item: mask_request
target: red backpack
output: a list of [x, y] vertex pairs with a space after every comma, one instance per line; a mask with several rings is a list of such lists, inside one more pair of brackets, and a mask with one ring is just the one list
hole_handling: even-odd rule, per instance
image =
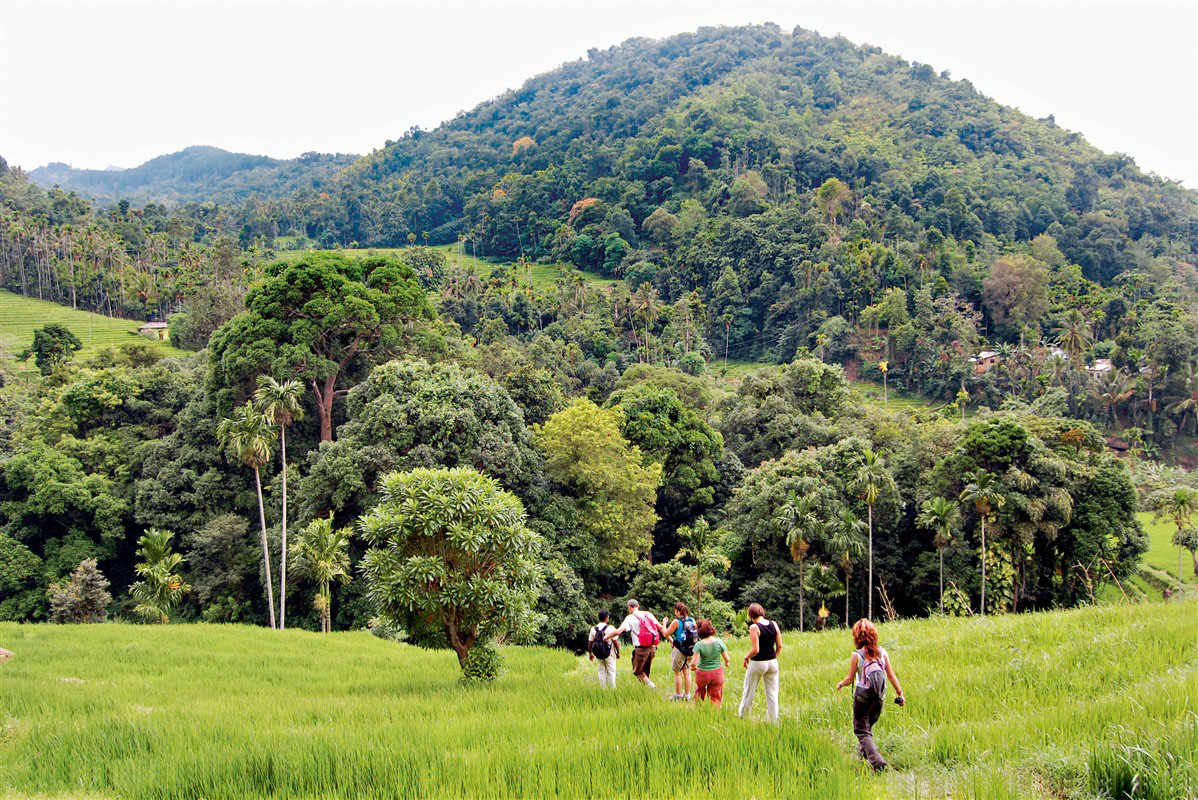
[[640, 623], [640, 628], [637, 639], [637, 646], [645, 647], [658, 645], [660, 641], [660, 635], [656, 623], [651, 614], [644, 613], [636, 617]]

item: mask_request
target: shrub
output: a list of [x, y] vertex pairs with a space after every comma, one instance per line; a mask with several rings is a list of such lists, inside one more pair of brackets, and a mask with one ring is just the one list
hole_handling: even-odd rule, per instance
[[93, 623], [106, 621], [107, 607], [113, 599], [107, 590], [110, 584], [97, 567], [96, 558], [82, 560], [68, 580], [51, 584], [47, 592], [51, 609], [51, 621], [57, 623]]

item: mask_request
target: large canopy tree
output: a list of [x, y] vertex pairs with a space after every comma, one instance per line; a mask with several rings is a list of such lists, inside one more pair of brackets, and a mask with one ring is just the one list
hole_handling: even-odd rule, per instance
[[538, 563], [543, 540], [526, 526], [524, 509], [518, 498], [502, 489], [497, 481], [468, 467], [449, 469], [422, 469], [384, 475], [382, 503], [361, 520], [361, 532], [371, 546], [360, 565], [382, 622], [404, 628], [417, 644], [448, 646], [454, 650], [464, 671], [470, 674], [469, 660], [474, 646], [505, 634], [518, 640], [531, 638], [535, 615], [533, 611], [541, 576]]
[[346, 393], [350, 376], [363, 377], [371, 366], [393, 357], [401, 348], [405, 325], [421, 319], [431, 319], [434, 313], [413, 269], [393, 259], [381, 257], [354, 259], [339, 253], [308, 253], [294, 261], [280, 261], [266, 267], [266, 278], [247, 293], [245, 310], [215, 332], [210, 340], [211, 380], [225, 412], [253, 391], [257, 374], [268, 373], [279, 379], [301, 379], [311, 392], [319, 421], [321, 441], [333, 440], [333, 400]]

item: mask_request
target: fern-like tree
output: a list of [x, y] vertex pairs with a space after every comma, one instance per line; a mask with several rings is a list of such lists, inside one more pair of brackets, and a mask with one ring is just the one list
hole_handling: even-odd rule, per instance
[[692, 558], [695, 562], [694, 575], [692, 579], [692, 590], [695, 596], [697, 613], [702, 617], [702, 602], [707, 585], [703, 574], [725, 573], [731, 566], [731, 562], [717, 544], [724, 531], [712, 528], [704, 518], [699, 518], [693, 525], [680, 527], [677, 533], [683, 545], [678, 554], [678, 558]]
[[857, 517], [850, 509], [844, 508], [829, 529], [827, 548], [830, 552], [839, 556], [840, 568], [844, 572], [845, 598], [845, 614], [844, 619], [846, 627], [850, 624], [849, 597], [848, 589], [850, 582], [854, 560], [858, 558], [866, 552], [866, 543], [862, 534], [866, 531], [866, 524]]
[[261, 538], [270, 626], [276, 628], [275, 606], [273, 600], [273, 581], [271, 572], [260, 470], [270, 459], [274, 433], [272, 421], [251, 401], [235, 409], [231, 416], [220, 421], [217, 428], [218, 441], [227, 454], [254, 470], [260, 519]]
[[[1187, 540], [1186, 531], [1193, 531], [1193, 515], [1198, 509], [1198, 492], [1184, 485], [1154, 493], [1149, 505], [1155, 510], [1155, 522], [1167, 518], [1173, 522], [1177, 529], [1173, 540], [1179, 547], [1178, 590], [1182, 588], [1183, 542]], [[1195, 567], [1198, 574], [1198, 559], [1196, 559]]]
[[288, 504], [286, 430], [295, 421], [303, 417], [301, 401], [305, 387], [297, 380], [288, 380], [281, 383], [271, 376], [261, 374], [257, 379], [258, 388], [255, 393], [255, 400], [262, 412], [279, 430], [280, 440], [282, 497], [279, 623], [279, 629], [285, 629], [285, 607], [287, 591], [288, 524]]
[[805, 559], [810, 547], [810, 539], [819, 521], [814, 504], [809, 498], [800, 496], [793, 490], [786, 495], [775, 516], [775, 522], [785, 538], [793, 559], [799, 565], [800, 631], [805, 631], [805, 584], [804, 575]]
[[952, 543], [955, 531], [960, 519], [959, 505], [957, 501], [941, 497], [935, 497], [922, 502], [920, 513], [916, 520], [918, 526], [935, 531], [933, 543], [939, 553], [939, 612], [944, 614], [944, 550]]
[[98, 569], [96, 558], [82, 560], [67, 580], [49, 584], [48, 597], [50, 608], [50, 621], [56, 623], [93, 623], [104, 622], [107, 617], [107, 607], [113, 600], [108, 590], [110, 583]]
[[981, 543], [981, 588], [980, 615], [985, 615], [987, 549], [986, 544], [986, 521], [993, 512], [1005, 504], [1005, 496], [1001, 493], [999, 484], [995, 475], [984, 469], [971, 473], [967, 473], [964, 477], [966, 484], [960, 495], [960, 501], [973, 504], [980, 519]]
[[130, 595], [135, 603], [133, 612], [149, 621], [164, 624], [169, 622], [171, 612], [191, 587], [185, 583], [178, 571], [184, 559], [182, 555], [172, 551], [173, 531], [151, 528], [139, 538], [137, 555], [140, 560], [134, 567], [139, 579], [130, 589]]
[[872, 622], [873, 588], [873, 508], [883, 491], [895, 491], [895, 483], [883, 457], [867, 448], [857, 460], [855, 465], [856, 473], [853, 486], [861, 499], [866, 503], [868, 511], [868, 593], [867, 616]]
[[522, 503], [493, 479], [467, 467], [413, 470], [385, 475], [381, 480], [381, 502], [360, 521], [360, 531], [371, 546], [361, 561], [361, 570], [382, 623], [406, 629], [414, 643], [429, 646], [447, 646], [454, 650], [467, 679], [493, 679], [498, 674], [498, 660], [488, 643], [499, 636], [527, 642], [534, 633], [537, 616], [533, 611], [542, 577], [539, 566], [542, 538], [528, 528]]
[[321, 629], [324, 634], [331, 632], [331, 582], [335, 580], [345, 583], [350, 581], [349, 539], [350, 529], [334, 529], [331, 516], [317, 519], [305, 528], [292, 546], [291, 555], [296, 572], [317, 582], [318, 592], [315, 604], [321, 615]]

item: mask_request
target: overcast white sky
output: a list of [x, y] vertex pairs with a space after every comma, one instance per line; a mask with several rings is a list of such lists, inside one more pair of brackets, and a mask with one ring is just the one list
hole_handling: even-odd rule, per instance
[[0, 155], [27, 169], [58, 160], [82, 167], [130, 166], [195, 143], [287, 158], [308, 150], [366, 153], [415, 124], [427, 128], [559, 64], [635, 36], [662, 37], [707, 25], [777, 22], [787, 31], [796, 25], [870, 44], [970, 80], [983, 93], [1038, 117], [1054, 113], [1058, 124], [1080, 132], [1103, 150], [1127, 152], [1143, 167], [1198, 189], [1198, 2], [1154, 3], [647, 2], [439, 3], [65, 3], [0, 0]]

